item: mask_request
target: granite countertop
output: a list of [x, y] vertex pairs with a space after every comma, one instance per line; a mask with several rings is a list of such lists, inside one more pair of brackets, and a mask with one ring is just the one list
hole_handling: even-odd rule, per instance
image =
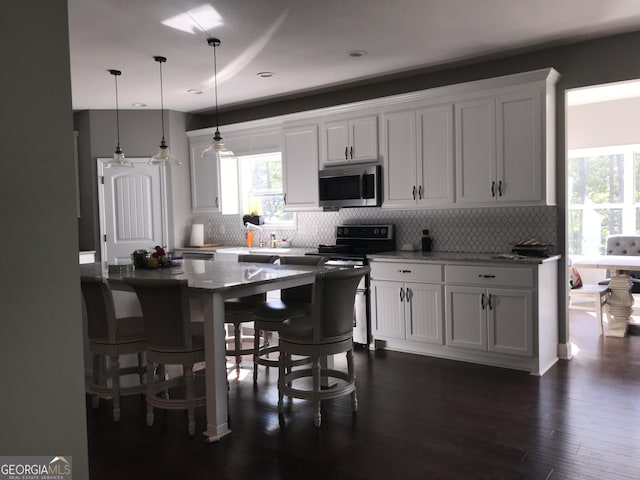
[[560, 259], [560, 255], [555, 255], [547, 257], [528, 257], [509, 253], [491, 252], [429, 252], [396, 250], [367, 255], [369, 259], [402, 260], [421, 261], [429, 263], [458, 262], [464, 263], [471, 262], [483, 263], [518, 264], [529, 264], [533, 265], [552, 261], [556, 261]]

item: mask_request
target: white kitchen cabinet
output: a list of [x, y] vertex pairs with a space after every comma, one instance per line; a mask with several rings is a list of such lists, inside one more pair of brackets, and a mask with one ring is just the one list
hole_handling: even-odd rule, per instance
[[284, 125], [282, 132], [282, 144], [283, 186], [286, 211], [309, 211], [318, 210], [318, 179], [319, 157], [319, 123], [315, 121]]
[[532, 262], [426, 260], [402, 258], [403, 254], [379, 254], [371, 258], [371, 328], [375, 347], [482, 364], [524, 370], [540, 376], [558, 360], [557, 285], [557, 258]]
[[211, 136], [202, 136], [189, 138], [190, 156], [191, 190], [192, 210], [193, 213], [216, 213], [221, 212], [220, 183], [220, 174], [219, 163], [215, 157], [202, 157], [202, 153], [211, 143]]
[[225, 131], [224, 138], [225, 146], [237, 156], [251, 155], [256, 154], [277, 152], [281, 151], [281, 129], [278, 127], [267, 127], [263, 128], [256, 128], [248, 130], [241, 130], [237, 131], [233, 130]]
[[531, 267], [459, 266], [451, 265], [445, 267], [445, 275], [447, 284], [445, 288], [446, 306], [446, 342], [448, 346], [467, 348], [516, 355], [533, 356], [533, 318], [535, 314], [533, 299], [535, 289], [535, 270]]
[[528, 290], [501, 289], [447, 285], [445, 289], [446, 303], [446, 343], [450, 346], [510, 354], [529, 356], [533, 355], [532, 300], [532, 291]]
[[371, 283], [371, 317], [373, 337], [379, 340], [391, 338], [416, 342], [443, 344], [443, 329], [442, 284], [429, 282], [442, 282], [442, 267], [437, 265], [428, 265], [404, 262], [400, 263], [388, 263], [372, 262]]
[[360, 162], [378, 162], [378, 118], [376, 114], [345, 118], [328, 117], [323, 123], [323, 128], [326, 156], [323, 160], [323, 167]]
[[385, 188], [384, 207], [423, 207], [450, 205], [454, 204], [454, 140], [453, 103], [437, 103], [410, 110], [389, 112], [383, 115], [383, 132], [385, 155], [385, 167], [384, 184]]
[[503, 92], [457, 102], [455, 111], [456, 123], [456, 203], [473, 205], [510, 204], [555, 204], [554, 185], [550, 185], [554, 176], [553, 153], [546, 148], [547, 121], [553, 123], [546, 111], [545, 88], [537, 84], [523, 86], [517, 89], [511, 88]]

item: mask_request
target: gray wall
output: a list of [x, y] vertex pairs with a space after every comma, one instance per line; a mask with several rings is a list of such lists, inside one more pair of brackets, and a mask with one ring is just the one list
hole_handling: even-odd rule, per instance
[[83, 365], [81, 309], [78, 258], [71, 99], [69, 65], [67, 5], [65, 0], [44, 0], [35, 2], [13, 2], [4, 5], [0, 23], [0, 44], [5, 45], [3, 59], [1, 123], [3, 130], [2, 184], [0, 188], [0, 220], [3, 279], [0, 297], [0, 375], [3, 384], [0, 414], [0, 454], [6, 455], [64, 455], [72, 457], [74, 478], [88, 479], [88, 463]]
[[[97, 183], [97, 158], [111, 158], [116, 145], [116, 125], [115, 110], [88, 110], [74, 113], [74, 127], [79, 132], [78, 139], [81, 215], [79, 222], [79, 250], [96, 250], [99, 256], [100, 247], [99, 236], [99, 217]], [[170, 111], [165, 113], [165, 136], [172, 152], [184, 162], [181, 167], [171, 167], [167, 168], [168, 192], [169, 246], [182, 246], [183, 231], [190, 222], [189, 169], [188, 139], [185, 133], [190, 114]], [[120, 142], [126, 157], [150, 157], [157, 152], [161, 137], [160, 115], [158, 110], [121, 110], [119, 114], [120, 132]]]

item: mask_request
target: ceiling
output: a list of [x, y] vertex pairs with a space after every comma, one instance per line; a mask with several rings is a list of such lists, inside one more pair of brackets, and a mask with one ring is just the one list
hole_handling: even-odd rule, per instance
[[[160, 109], [160, 83], [159, 64], [152, 59], [155, 54], [168, 57], [163, 66], [164, 108], [192, 113], [209, 110], [215, 105], [214, 88], [213, 49], [205, 40], [212, 35], [223, 43], [217, 48], [218, 100], [221, 107], [268, 101], [275, 98], [413, 70], [510, 50], [562, 43], [640, 29], [640, 0], [393, 0], [214, 0], [68, 0], [73, 110], [94, 109], [113, 109], [115, 105], [114, 79], [106, 69], [122, 70], [118, 81], [119, 109]], [[364, 49], [368, 54], [352, 58], [347, 52]], [[274, 76], [267, 78], [256, 76], [260, 72], [274, 72]], [[179, 23], [181, 29], [166, 25], [170, 21]], [[198, 90], [202, 94], [191, 94], [187, 90]]]

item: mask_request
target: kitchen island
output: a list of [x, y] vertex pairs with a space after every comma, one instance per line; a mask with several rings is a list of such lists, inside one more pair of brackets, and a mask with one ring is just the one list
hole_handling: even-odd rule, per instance
[[204, 434], [208, 442], [216, 441], [232, 432], [228, 425], [227, 382], [226, 371], [224, 317], [224, 299], [245, 296], [314, 283], [316, 273], [324, 271], [324, 267], [286, 266], [267, 264], [224, 262], [185, 259], [182, 265], [170, 268], [152, 269], [136, 269], [126, 273], [110, 273], [106, 263], [96, 263], [80, 265], [81, 275], [97, 276], [108, 279], [113, 288], [129, 289], [121, 282], [124, 277], [134, 277], [152, 279], [174, 278], [187, 280], [190, 294], [197, 299], [203, 314], [204, 321], [206, 377], [206, 409], [207, 427]]
[[371, 268], [371, 327], [374, 347], [528, 371], [535, 375], [541, 375], [558, 360], [557, 267], [560, 256], [544, 257], [526, 257], [495, 253], [391, 251], [368, 255]]

